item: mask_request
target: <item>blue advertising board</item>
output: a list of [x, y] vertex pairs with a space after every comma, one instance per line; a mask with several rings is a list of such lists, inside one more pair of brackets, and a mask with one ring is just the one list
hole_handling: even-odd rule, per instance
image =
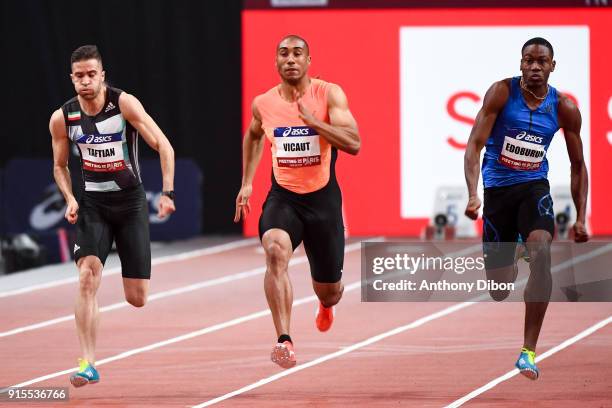
[[[44, 235], [60, 228], [73, 229], [64, 219], [65, 203], [62, 195], [55, 184], [52, 171], [52, 161], [47, 159], [13, 159], [7, 163], [2, 175], [3, 179], [0, 197], [2, 204], [2, 222], [5, 234], [29, 233]], [[175, 176], [175, 186], [177, 211], [168, 218], [161, 220], [157, 217], [157, 203], [161, 194], [162, 180], [159, 159], [140, 160], [143, 183], [149, 203], [151, 239], [164, 241], [189, 238], [201, 234], [202, 206], [201, 190], [202, 174], [198, 166], [192, 160], [180, 159], [176, 161]]]

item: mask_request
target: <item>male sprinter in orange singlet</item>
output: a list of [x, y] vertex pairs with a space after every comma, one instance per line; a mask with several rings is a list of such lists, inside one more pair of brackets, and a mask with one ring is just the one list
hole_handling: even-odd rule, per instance
[[315, 324], [320, 331], [328, 331], [333, 321], [333, 306], [339, 302], [344, 289], [341, 279], [344, 256], [344, 227], [342, 217], [341, 193], [335, 175], [335, 163], [339, 149], [353, 155], [360, 151], [360, 139], [356, 122], [349, 109], [347, 98], [339, 86], [317, 79], [310, 78], [307, 74], [311, 61], [307, 42], [299, 36], [289, 35], [282, 39], [276, 49], [276, 65], [282, 82], [253, 100], [251, 121], [243, 140], [243, 172], [242, 185], [236, 200], [235, 223], [250, 212], [249, 198], [252, 192], [252, 182], [264, 147], [264, 135], [270, 140], [273, 160], [272, 187], [263, 206], [263, 210], [259, 223], [259, 234], [266, 256], [267, 268], [264, 281], [265, 293], [272, 315], [278, 338], [270, 359], [285, 369], [297, 364], [293, 344], [290, 335], [290, 321], [293, 299], [292, 288], [288, 273], [288, 264], [294, 250], [302, 241], [310, 264], [313, 288], [320, 301]]

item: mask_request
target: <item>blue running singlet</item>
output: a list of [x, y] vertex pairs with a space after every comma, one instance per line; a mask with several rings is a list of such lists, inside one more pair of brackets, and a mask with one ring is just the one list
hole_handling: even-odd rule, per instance
[[559, 129], [557, 114], [558, 96], [556, 89], [551, 86], [545, 99], [536, 110], [532, 110], [527, 106], [520, 89], [520, 77], [511, 78], [509, 97], [503, 109], [496, 119], [492, 132], [487, 141], [482, 167], [483, 182], [485, 188], [512, 185], [542, 179], [547, 179], [548, 165], [546, 154], [554, 135]]

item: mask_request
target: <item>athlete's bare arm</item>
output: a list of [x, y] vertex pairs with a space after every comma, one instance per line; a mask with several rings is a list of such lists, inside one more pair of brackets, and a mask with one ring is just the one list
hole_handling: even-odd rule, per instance
[[244, 135], [243, 144], [243, 173], [241, 189], [237, 195], [234, 222], [239, 222], [242, 216], [243, 220], [247, 216], [250, 211], [250, 206], [249, 199], [252, 193], [252, 184], [256, 170], [260, 162], [265, 141], [264, 137], [265, 133], [262, 124], [262, 120], [256, 105], [256, 97], [252, 104], [252, 117], [248, 128]]
[[76, 223], [78, 216], [78, 204], [73, 194], [72, 185], [68, 165], [70, 143], [66, 131], [66, 127], [62, 110], [58, 109], [51, 116], [49, 127], [52, 138], [53, 162], [54, 160], [53, 172], [56, 183], [63, 195], [67, 204], [65, 218], [72, 224]]
[[465, 215], [474, 220], [478, 217], [478, 211], [481, 205], [481, 201], [477, 193], [477, 189], [480, 172], [480, 153], [490, 135], [498, 115], [503, 108], [509, 96], [509, 87], [508, 80], [503, 80], [494, 83], [488, 90], [485, 95], [482, 108], [478, 113], [468, 141], [464, 158], [464, 170], [469, 196], [469, 200], [465, 211]]
[[350, 154], [355, 155], [359, 152], [361, 142], [357, 124], [348, 106], [348, 100], [344, 92], [338, 85], [332, 84], [329, 91], [328, 98], [328, 112], [330, 120], [329, 124], [318, 119], [303, 106], [299, 98], [296, 98], [300, 112], [300, 117], [306, 125], [316, 130], [320, 136], [324, 137], [331, 145], [341, 150]]
[[[126, 120], [136, 129], [150, 147], [159, 153], [163, 183], [163, 191], [174, 191], [174, 151], [169, 141], [163, 132], [147, 112], [137, 98], [123, 91], [119, 97], [119, 105], [121, 112]], [[163, 194], [160, 198], [158, 209], [158, 217], [163, 218], [169, 215], [175, 211], [175, 205], [173, 200]]]
[[584, 160], [582, 144], [580, 135], [581, 123], [581, 116], [577, 107], [567, 96], [560, 94], [558, 109], [559, 122], [564, 131], [567, 148], [571, 164], [571, 191], [577, 214], [576, 221], [573, 227], [576, 242], [587, 242], [588, 236], [585, 225], [588, 188], [588, 175]]

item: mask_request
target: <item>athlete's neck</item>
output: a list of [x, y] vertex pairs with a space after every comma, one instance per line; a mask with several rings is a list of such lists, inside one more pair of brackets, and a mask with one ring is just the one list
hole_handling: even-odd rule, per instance
[[87, 99], [83, 98], [77, 94], [78, 100], [82, 110], [89, 116], [95, 116], [103, 109], [106, 98], [106, 92], [107, 88], [104, 84], [96, 97], [92, 99]]
[[538, 85], [530, 84], [522, 77], [520, 81], [520, 87], [524, 90], [523, 94], [525, 97], [535, 101], [541, 101], [545, 99], [548, 94], [549, 86], [547, 82]]
[[311, 81], [310, 77], [306, 75], [297, 82], [298, 83], [292, 84], [285, 81], [281, 82], [279, 91], [281, 97], [287, 101], [291, 102], [295, 102], [295, 94], [297, 91], [298, 97], [302, 97], [309, 86]]

